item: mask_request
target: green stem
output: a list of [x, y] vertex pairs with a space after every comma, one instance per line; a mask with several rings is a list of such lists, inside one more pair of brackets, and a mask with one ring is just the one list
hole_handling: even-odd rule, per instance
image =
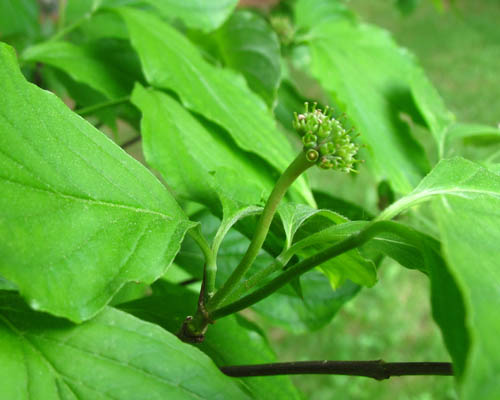
[[244, 281], [239, 284], [228, 297], [228, 301], [231, 301], [233, 299], [237, 299], [247, 291], [261, 282], [268, 276], [277, 271], [284, 268], [294, 254], [291, 252], [285, 251], [279, 255], [274, 262], [269, 265], [265, 268], [259, 271]]
[[247, 250], [239, 264], [222, 287], [217, 291], [212, 299], [207, 305], [207, 309], [209, 312], [214, 310], [225, 301], [250, 267], [257, 256], [264, 242], [274, 215], [279, 204], [288, 189], [295, 180], [306, 170], [315, 164], [307, 160], [305, 152], [301, 151], [297, 157], [283, 173], [278, 180], [267, 202], [259, 220], [251, 242]]
[[379, 221], [371, 223], [358, 233], [353, 234], [344, 240], [321, 252], [299, 262], [260, 288], [246, 296], [228, 305], [213, 311], [210, 315], [213, 320], [215, 320], [242, 310], [264, 299], [295, 278], [330, 259], [360, 246], [378, 234], [385, 231], [397, 233], [411, 242], [421, 244], [421, 238], [414, 232], [406, 227], [400, 227], [399, 224], [389, 221]]
[[90, 106], [75, 110], [75, 112], [81, 116], [85, 116], [86, 115], [91, 114], [97, 111], [114, 106], [128, 102], [130, 100], [130, 96], [125, 96], [123, 97], [111, 100]]
[[203, 253], [205, 258], [204, 281], [205, 286], [204, 288], [206, 297], [210, 299], [215, 291], [215, 282], [217, 270], [216, 259], [215, 255], [205, 238], [198, 229], [191, 229], [188, 233], [195, 241]]

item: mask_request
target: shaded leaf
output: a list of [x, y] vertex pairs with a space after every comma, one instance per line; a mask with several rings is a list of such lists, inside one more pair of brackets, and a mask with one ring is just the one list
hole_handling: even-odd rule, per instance
[[150, 172], [82, 118], [72, 112], [54, 95], [26, 82], [18, 68], [13, 50], [5, 45], [0, 45], [0, 80], [2, 87], [0, 102], [0, 191], [0, 274], [15, 283], [33, 307], [78, 321], [86, 320], [96, 314], [127, 281], [152, 282], [163, 274], [177, 252], [186, 230], [193, 226], [169, 193]]
[[281, 70], [280, 63], [280, 44], [277, 36], [263, 17], [256, 13], [246, 10], [239, 10], [233, 14], [223, 26], [213, 34], [225, 65], [243, 74], [250, 88], [256, 93], [261, 96], [268, 106], [272, 108], [280, 81]]
[[25, 50], [22, 55], [23, 60], [42, 62], [62, 70], [78, 82], [84, 83], [109, 98], [118, 98], [129, 94], [136, 79], [140, 79], [140, 75], [134, 66], [138, 67], [137, 58], [119, 45], [120, 41], [103, 41], [83, 46], [78, 46], [68, 42], [56, 42], [52, 41], [35, 45]]
[[67, 321], [32, 311], [24, 304], [17, 295], [0, 292], [0, 381], [2, 385], [2, 397], [10, 399], [34, 398], [47, 400], [72, 399], [168, 399], [223, 399], [227, 398], [244, 399], [249, 398], [237, 385], [234, 380], [223, 375], [208, 357], [198, 350], [182, 342], [173, 335], [154, 325], [112, 308], [107, 308], [92, 320], [78, 326], [73, 325]]

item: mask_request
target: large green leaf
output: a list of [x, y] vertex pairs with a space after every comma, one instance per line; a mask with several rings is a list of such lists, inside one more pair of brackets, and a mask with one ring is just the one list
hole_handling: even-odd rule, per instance
[[122, 46], [112, 46], [108, 44], [120, 42], [101, 41], [101, 45], [95, 43], [84, 46], [78, 46], [68, 42], [51, 41], [32, 46], [25, 50], [22, 55], [23, 60], [42, 62], [62, 70], [78, 82], [83, 83], [102, 93], [109, 98], [117, 98], [129, 94], [132, 89], [134, 80], [140, 79], [140, 75], [134, 70], [133, 66], [137, 65], [137, 61], [131, 57], [122, 57], [129, 54]]
[[83, 119], [69, 110], [56, 96], [25, 81], [18, 67], [13, 49], [0, 43], [0, 172], [0, 274], [16, 284], [33, 308], [43, 310], [78, 321], [90, 318], [97, 313], [126, 282], [134, 280], [151, 282], [163, 274], [177, 252], [186, 230], [193, 226], [169, 193], [150, 172]]
[[47, 400], [74, 399], [149, 399], [248, 399], [247, 395], [240, 389], [234, 380], [223, 375], [208, 357], [193, 347], [182, 342], [173, 335], [154, 325], [112, 308], [107, 308], [95, 318], [78, 326], [46, 314], [32, 311], [14, 294], [0, 291], [0, 376], [2, 398], [12, 400], [31, 398]]
[[[232, 315], [219, 320], [209, 327], [204, 342], [195, 345], [205, 353], [219, 366], [267, 363], [276, 362], [276, 357], [269, 345], [263, 333], [253, 324], [239, 315]], [[173, 285], [163, 281], [158, 281], [154, 286], [154, 292], [153, 296], [124, 304], [120, 308], [140, 318], [158, 324], [173, 333], [178, 331], [187, 315], [191, 315], [196, 310], [198, 294], [181, 286]], [[256, 377], [239, 379], [239, 383], [252, 394], [255, 399], [301, 399], [289, 377]]]
[[[132, 101], [142, 112], [141, 130], [143, 138], [143, 149], [147, 162], [154, 168], [161, 172], [166, 181], [176, 193], [186, 198], [197, 201], [214, 209], [219, 207], [217, 184], [225, 169], [237, 171], [239, 180], [225, 180], [223, 188], [234, 193], [255, 188], [257, 199], [261, 196], [263, 191], [270, 192], [273, 184], [270, 174], [266, 171], [265, 166], [252, 161], [245, 153], [225, 138], [223, 133], [214, 125], [211, 129], [201, 123], [175, 100], [170, 96], [157, 90], [147, 90], [137, 84], [132, 96]], [[241, 186], [241, 180], [249, 184]], [[253, 197], [245, 195], [249, 202]]]
[[[500, 331], [500, 320], [496, 317], [500, 304], [499, 288], [500, 284], [499, 246], [500, 240], [500, 176], [470, 161], [460, 158], [441, 161], [413, 192], [395, 203], [382, 213], [379, 219], [389, 218], [410, 207], [431, 199], [442, 237], [443, 249], [448, 263], [449, 273], [457, 283], [464, 301], [467, 318], [467, 328], [470, 332], [471, 342], [470, 347], [455, 348], [454, 359], [466, 360], [464, 365], [458, 365], [457, 369], [464, 372], [460, 375], [461, 390], [465, 399], [497, 399], [500, 395], [500, 344], [496, 333]], [[441, 326], [445, 337], [461, 327], [448, 324]]]
[[[281, 172], [290, 164], [294, 157], [294, 153], [290, 144], [282, 133], [277, 130], [272, 116], [262, 100], [247, 87], [243, 79], [231, 71], [217, 68], [207, 63], [201, 56], [198, 50], [181, 34], [173, 28], [150, 13], [129, 8], [122, 8], [118, 10], [124, 18], [129, 29], [132, 43], [139, 54], [147, 81], [155, 87], [173, 90], [179, 96], [183, 105], [189, 109], [222, 126], [231, 136], [241, 149], [257, 154]], [[314, 201], [304, 179], [299, 178], [293, 186], [299, 190], [304, 199], [314, 205]]]
[[262, 16], [248, 10], [240, 10], [233, 14], [229, 20], [218, 30], [213, 34], [224, 62], [229, 67], [243, 73], [250, 88], [262, 97], [267, 104], [272, 107], [275, 99], [281, 76], [280, 57], [281, 57], [279, 40], [276, 34]]
[[[374, 169], [380, 179], [388, 179], [395, 190], [402, 193], [408, 193], [418, 183], [429, 167], [422, 148], [411, 135], [408, 126], [399, 117], [399, 113], [411, 102], [409, 82], [413, 73], [417, 67], [408, 53], [396, 45], [386, 31], [369, 25], [354, 22], [349, 19], [337, 19], [311, 27], [307, 38], [311, 54], [310, 72], [328, 93], [334, 103], [339, 104], [362, 135], [360, 140], [368, 146], [361, 156], [366, 157], [368, 166]], [[315, 7], [315, 1], [308, 1], [311, 7]]]

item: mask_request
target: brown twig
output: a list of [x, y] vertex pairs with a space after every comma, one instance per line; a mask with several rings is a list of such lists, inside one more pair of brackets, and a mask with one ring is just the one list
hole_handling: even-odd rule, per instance
[[225, 366], [220, 368], [223, 373], [229, 376], [236, 377], [270, 376], [275, 375], [318, 374], [347, 375], [368, 377], [378, 380], [388, 379], [393, 376], [418, 375], [439, 375], [452, 376], [453, 374], [451, 363], [441, 362], [401, 362], [387, 363], [382, 360], [364, 361], [326, 361], [291, 362], [253, 365]]

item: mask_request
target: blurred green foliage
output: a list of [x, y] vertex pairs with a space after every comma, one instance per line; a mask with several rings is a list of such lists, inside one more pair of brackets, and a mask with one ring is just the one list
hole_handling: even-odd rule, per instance
[[[430, 1], [421, 1], [413, 11], [404, 15], [389, 2], [358, 0], [351, 0], [350, 6], [366, 20], [390, 30], [399, 44], [406, 47], [415, 54], [452, 111], [462, 120], [497, 125], [500, 106], [500, 76], [497, 71], [500, 58], [500, 2], [495, 0], [457, 1], [456, 8], [439, 13]], [[372, 289], [363, 291], [340, 312], [330, 325], [317, 332], [298, 336], [285, 335], [276, 329], [271, 336], [281, 361], [321, 359], [358, 360], [382, 358], [387, 361], [448, 361], [449, 357], [444, 347], [440, 332], [430, 316], [427, 277], [406, 269], [387, 259], [380, 269], [380, 282]], [[293, 379], [309, 400], [325, 400], [334, 398], [356, 400], [398, 399], [406, 400], [457, 399], [452, 377], [407, 377], [378, 382], [370, 379], [336, 376], [298, 376]]]

